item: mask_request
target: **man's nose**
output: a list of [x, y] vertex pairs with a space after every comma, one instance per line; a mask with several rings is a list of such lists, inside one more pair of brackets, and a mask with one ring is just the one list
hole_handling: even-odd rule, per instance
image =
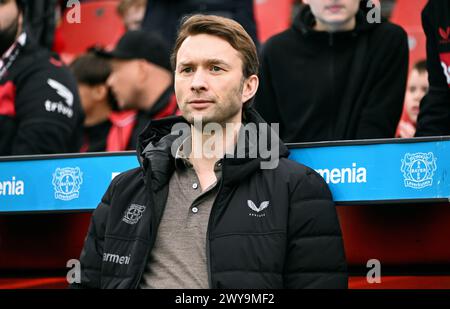
[[207, 74], [204, 70], [200, 69], [196, 70], [193, 76], [191, 83], [191, 90], [194, 91], [198, 92], [199, 91], [204, 91], [208, 89], [207, 82]]

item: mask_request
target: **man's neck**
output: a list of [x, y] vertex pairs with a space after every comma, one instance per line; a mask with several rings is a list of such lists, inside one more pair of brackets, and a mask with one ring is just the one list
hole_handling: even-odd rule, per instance
[[108, 119], [109, 116], [111, 112], [111, 110], [107, 102], [98, 102], [96, 108], [88, 114], [86, 114], [86, 118], [85, 119], [84, 124], [86, 127], [90, 127], [101, 123]]
[[314, 30], [332, 33], [336, 32], [349, 31], [355, 29], [356, 25], [356, 19], [354, 16], [352, 19], [344, 23], [340, 24], [331, 24], [323, 23], [316, 19], [316, 22], [314, 26]]
[[222, 158], [228, 153], [234, 153], [234, 150], [237, 143], [238, 133], [242, 124], [239, 122], [231, 123], [227, 126], [223, 127], [222, 134], [215, 132], [212, 134], [205, 134], [204, 130], [199, 128], [192, 126], [191, 130], [192, 134], [191, 137], [192, 149], [189, 158], [190, 161], [199, 178], [202, 189], [206, 188], [216, 181], [214, 169], [215, 163]]

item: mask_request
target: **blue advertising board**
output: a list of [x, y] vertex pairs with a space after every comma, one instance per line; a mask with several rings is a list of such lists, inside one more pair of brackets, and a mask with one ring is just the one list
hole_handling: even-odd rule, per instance
[[316, 170], [328, 183], [336, 202], [345, 203], [360, 203], [384, 201], [395, 202], [437, 200], [448, 201], [450, 197], [450, 140], [426, 141], [419, 142], [412, 140], [399, 142], [364, 144], [366, 145], [339, 144], [320, 147], [292, 148], [290, 158], [306, 165]]
[[[290, 159], [300, 162], [316, 170], [328, 183], [334, 199], [339, 204], [361, 204], [416, 201], [450, 201], [450, 138], [431, 139], [362, 141], [348, 142], [316, 143], [290, 145]], [[26, 212], [88, 211], [96, 208], [113, 177], [124, 171], [139, 166], [135, 152], [87, 154], [52, 156], [31, 156], [20, 158], [0, 158], [0, 213]]]
[[96, 208], [113, 177], [121, 172], [138, 166], [138, 161], [134, 151], [120, 154], [103, 154], [95, 156], [87, 155], [68, 156], [60, 158], [56, 157], [41, 159], [10, 161], [0, 161], [0, 212], [55, 211], [91, 210]]

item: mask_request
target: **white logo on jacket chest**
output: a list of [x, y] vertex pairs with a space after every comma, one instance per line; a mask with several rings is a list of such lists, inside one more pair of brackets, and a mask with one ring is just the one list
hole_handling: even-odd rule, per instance
[[259, 208], [253, 201], [249, 200], [247, 202], [248, 206], [252, 211], [253, 209], [253, 213], [249, 213], [249, 216], [260, 217], [264, 217], [265, 215], [265, 213], [259, 213], [261, 212], [269, 206], [269, 201], [264, 201], [260, 204]]
[[122, 220], [123, 221], [128, 224], [133, 225], [137, 223], [141, 218], [146, 208], [147, 207], [135, 204], [131, 204], [126, 211]]

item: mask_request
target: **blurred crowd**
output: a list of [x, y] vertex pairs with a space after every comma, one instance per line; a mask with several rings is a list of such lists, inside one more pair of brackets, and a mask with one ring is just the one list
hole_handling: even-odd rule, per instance
[[[303, 142], [445, 135], [450, 135], [450, 108], [449, 89], [450, 41], [449, 4], [445, 1], [429, 1], [422, 14], [424, 29], [427, 39], [427, 58], [416, 62], [408, 73], [409, 61], [408, 37], [403, 28], [388, 21], [394, 2], [361, 0], [314, 0], [292, 1], [292, 26], [263, 42], [259, 42], [253, 0], [126, 0], [116, 1], [116, 13], [122, 21], [125, 31], [113, 48], [95, 45], [68, 61], [61, 58], [62, 44], [58, 25], [78, 5], [96, 1], [47, 1], [1, 0], [0, 8], [0, 156], [82, 152], [135, 150], [139, 134], [151, 120], [180, 114], [173, 88], [173, 71], [170, 61], [171, 51], [180, 22], [184, 16], [195, 13], [211, 14], [229, 17], [239, 22], [253, 39], [260, 53], [260, 85], [253, 105], [268, 123], [278, 123], [282, 140], [291, 143]], [[340, 11], [348, 17], [344, 22], [330, 27], [327, 21]]]

